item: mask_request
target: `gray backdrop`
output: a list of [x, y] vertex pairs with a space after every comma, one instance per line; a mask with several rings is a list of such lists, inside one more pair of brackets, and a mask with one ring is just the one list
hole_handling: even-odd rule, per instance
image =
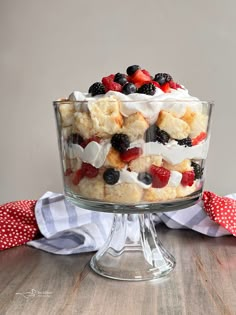
[[187, 86], [191, 94], [206, 100], [214, 100], [216, 105], [214, 110], [211, 145], [207, 165], [207, 179], [205, 188], [219, 194], [224, 194], [236, 191], [234, 180], [236, 173], [235, 164], [235, 128], [236, 106], [234, 97], [235, 89], [236, 55], [235, 16], [236, 4], [235, 0], [221, 0], [135, 1], [119, 1], [103, 0], [97, 1], [67, 0], [0, 0], [0, 89], [1, 93], [0, 130], [0, 203], [21, 199], [39, 198], [46, 190], [61, 192], [63, 188], [58, 153], [56, 132], [52, 100], [67, 95], [74, 90], [86, 91], [91, 83], [112, 72], [124, 71], [130, 64], [139, 64], [153, 72], [170, 72], [177, 81]]

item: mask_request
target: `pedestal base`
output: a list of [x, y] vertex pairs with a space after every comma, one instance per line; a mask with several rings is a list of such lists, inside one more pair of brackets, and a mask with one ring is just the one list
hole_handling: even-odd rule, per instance
[[113, 224], [109, 238], [102, 248], [93, 256], [90, 262], [90, 267], [98, 274], [110, 278], [120, 280], [140, 281], [145, 280], [152, 280], [160, 278], [168, 274], [175, 266], [175, 259], [163, 246], [157, 237], [156, 230], [153, 223], [151, 214], [147, 213], [148, 214], [115, 214]]

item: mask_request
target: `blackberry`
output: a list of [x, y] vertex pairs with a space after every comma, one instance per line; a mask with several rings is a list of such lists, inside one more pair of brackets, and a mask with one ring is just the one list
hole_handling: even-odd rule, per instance
[[70, 135], [67, 140], [68, 144], [72, 144], [71, 143], [75, 144], [79, 144], [79, 145], [84, 141], [82, 137], [77, 133], [74, 133]]
[[114, 78], [114, 82], [118, 83], [123, 86], [124, 85], [127, 83], [127, 80], [124, 74], [118, 73], [116, 73]]
[[182, 146], [185, 146], [188, 147], [186, 146], [191, 147], [192, 145], [192, 141], [190, 137], [185, 138], [180, 140], [177, 140], [178, 144]]
[[155, 142], [156, 140], [156, 136], [159, 129], [156, 125], [151, 125], [146, 131], [144, 136], [145, 142]]
[[144, 84], [139, 88], [137, 92], [140, 93], [148, 95], [154, 95], [156, 90], [156, 88], [154, 84], [150, 83], [145, 83], [147, 84]]
[[122, 91], [122, 93], [128, 95], [132, 93], [136, 93], [137, 89], [136, 86], [132, 83], [127, 83], [123, 86]]
[[192, 161], [191, 164], [191, 165], [193, 168], [195, 175], [195, 179], [200, 179], [202, 177], [204, 169], [197, 163]]
[[118, 182], [118, 181], [120, 177], [120, 172], [115, 170], [114, 168], [108, 168], [103, 174], [103, 178], [106, 183], [110, 185], [113, 185]]
[[160, 143], [164, 144], [168, 143], [169, 139], [170, 139], [170, 135], [166, 132], [165, 131], [160, 129], [157, 127], [156, 137], [156, 141], [160, 142]]
[[111, 139], [111, 141], [112, 147], [116, 149], [117, 151], [122, 152], [126, 151], [130, 144], [130, 142], [129, 137], [125, 134], [119, 133], [121, 134], [114, 134]]
[[131, 65], [133, 66], [129, 66], [126, 71], [129, 76], [132, 76], [137, 70], [141, 69], [139, 65]]
[[152, 182], [152, 178], [151, 174], [150, 174], [146, 172], [141, 172], [137, 175], [139, 176], [137, 177], [139, 181], [143, 182], [145, 184], [150, 185]]
[[165, 83], [173, 80], [172, 76], [166, 73], [157, 73], [154, 78], [154, 81], [158, 82], [161, 86], [162, 85]]
[[104, 85], [100, 82], [95, 82], [95, 83], [91, 85], [88, 91], [90, 93], [91, 93], [92, 96], [103, 94], [105, 94], [105, 89]]

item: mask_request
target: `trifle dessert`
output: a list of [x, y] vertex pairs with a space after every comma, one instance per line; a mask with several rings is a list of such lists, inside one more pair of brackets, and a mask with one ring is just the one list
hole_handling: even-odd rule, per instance
[[84, 199], [113, 203], [127, 204], [154, 203], [180, 199], [201, 192], [203, 183], [204, 161], [207, 155], [209, 140], [209, 119], [211, 106], [190, 95], [185, 87], [174, 80], [170, 74], [157, 72], [152, 74], [138, 65], [131, 65], [125, 71], [102, 77], [100, 82], [93, 82], [86, 93], [75, 91], [67, 98], [54, 102], [58, 126], [65, 191], [67, 195]]

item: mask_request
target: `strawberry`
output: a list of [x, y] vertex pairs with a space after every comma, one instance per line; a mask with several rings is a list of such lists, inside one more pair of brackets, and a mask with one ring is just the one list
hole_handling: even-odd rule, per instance
[[159, 167], [155, 165], [151, 165], [150, 170], [150, 174], [151, 174], [153, 179], [152, 183], [152, 187], [156, 188], [160, 188], [165, 187], [168, 183], [170, 176], [170, 171], [167, 169], [163, 167]]
[[98, 142], [96, 143], [100, 143], [101, 139], [98, 137], [96, 136], [94, 136], [90, 138], [83, 141], [80, 145], [84, 148], [88, 145], [88, 143], [92, 142], [93, 141]]
[[169, 84], [170, 88], [175, 89], [177, 89], [177, 85], [174, 81], [170, 80], [172, 81], [169, 81]]
[[149, 72], [145, 69], [142, 69], [142, 71], [143, 73], [151, 78], [151, 76]]
[[96, 177], [98, 175], [99, 169], [88, 163], [83, 162], [82, 165], [82, 169], [81, 167], [84, 176], [91, 178]]
[[192, 139], [192, 146], [196, 145], [206, 138], [207, 137], [207, 133], [205, 132], [201, 132], [199, 135]]
[[184, 186], [192, 186], [194, 182], [195, 176], [195, 174], [193, 170], [189, 171], [184, 171], [186, 172], [182, 173], [182, 177], [181, 184]]
[[151, 81], [152, 84], [159, 88], [160, 88], [160, 84], [159, 83], [155, 81]]
[[183, 88], [180, 84], [176, 83], [176, 89], [179, 88], [183, 89]]
[[151, 77], [145, 73], [141, 70], [140, 69], [138, 70], [131, 76], [130, 75], [131, 82], [136, 83], [134, 84], [139, 83], [143, 83], [141, 84], [147, 83], [152, 81]]
[[171, 92], [170, 86], [169, 82], [167, 82], [160, 86], [160, 88], [161, 88], [163, 92], [167, 93]]
[[127, 163], [137, 158], [143, 153], [142, 148], [138, 147], [134, 147], [132, 148], [131, 148], [121, 153], [120, 152], [120, 157], [122, 161]]
[[72, 176], [72, 182], [74, 185], [78, 185], [80, 181], [84, 176], [83, 171], [82, 169], [78, 169]]

